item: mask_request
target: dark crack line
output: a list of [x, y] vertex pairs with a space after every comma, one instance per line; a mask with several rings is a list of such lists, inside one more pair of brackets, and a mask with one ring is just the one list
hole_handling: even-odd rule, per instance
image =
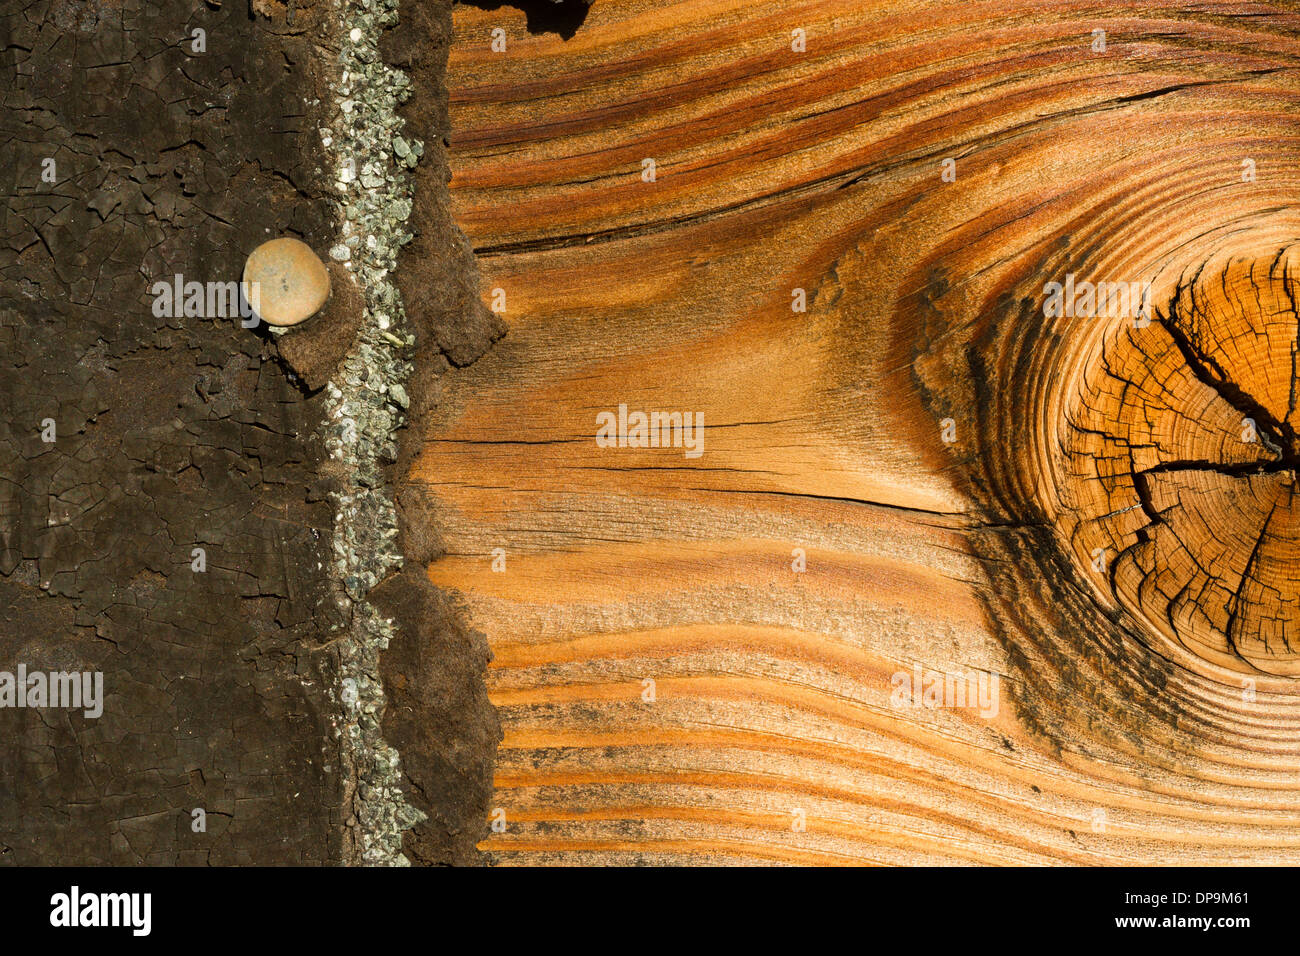
[[1197, 379], [1215, 392], [1236, 410], [1256, 423], [1257, 433], [1267, 448], [1279, 458], [1278, 463], [1300, 469], [1300, 439], [1290, 424], [1279, 420], [1251, 395], [1235, 384], [1218, 363], [1200, 352], [1180, 324], [1177, 300], [1170, 306], [1171, 317], [1161, 319], [1163, 326], [1182, 355], [1188, 368]]
[[1229, 616], [1224, 628], [1224, 636], [1233, 652], [1239, 657], [1245, 658], [1237, 644], [1234, 632], [1241, 605], [1241, 594], [1249, 580], [1260, 550], [1265, 539], [1279, 503], [1275, 502], [1264, 522], [1232, 599]]

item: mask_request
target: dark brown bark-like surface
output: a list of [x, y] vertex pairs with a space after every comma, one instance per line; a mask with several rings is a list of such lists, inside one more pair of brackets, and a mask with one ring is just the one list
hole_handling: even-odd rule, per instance
[[[321, 97], [314, 44], [323, 37], [323, 5], [299, 4], [292, 15], [272, 4], [194, 4], [170, 0], [43, 0], [0, 7], [0, 174], [7, 199], [0, 227], [0, 669], [102, 670], [106, 701], [98, 721], [64, 710], [0, 709], [0, 859], [15, 863], [331, 863], [339, 860], [339, 763], [331, 754], [330, 650], [319, 650], [337, 620], [324, 578], [332, 514], [318, 476], [320, 400], [295, 383], [270, 340], [230, 319], [154, 317], [148, 289], [158, 279], [236, 281], [250, 248], [272, 235], [294, 234], [323, 249], [334, 232], [333, 206], [322, 201], [320, 142], [310, 104]], [[207, 810], [207, 832], [191, 830], [192, 809]], [[206, 572], [190, 570], [195, 547], [206, 550]], [[195, 28], [205, 30], [206, 52], [191, 49]], [[45, 419], [56, 422], [56, 441], [41, 441]], [[41, 181], [46, 158], [55, 160], [55, 182]]]
[[384, 724], [385, 738], [401, 753], [409, 800], [429, 817], [406, 835], [405, 851], [417, 864], [470, 864], [484, 861], [476, 846], [486, 833], [494, 757], [502, 731], [486, 691], [485, 676], [489, 654], [484, 636], [466, 625], [462, 610], [429, 582], [422, 569], [444, 548], [430, 526], [432, 508], [421, 484], [408, 481], [410, 465], [421, 448], [446, 377], [479, 359], [506, 328], [480, 301], [478, 272], [472, 250], [450, 215], [447, 152], [450, 136], [444, 80], [451, 30], [451, 4], [442, 0], [407, 0], [401, 7], [401, 24], [386, 35], [385, 59], [410, 74], [415, 92], [403, 111], [410, 128], [425, 141], [425, 154], [415, 173], [415, 202], [409, 226], [415, 237], [402, 254], [396, 278], [417, 343], [410, 389], [410, 424], [403, 432], [398, 463], [393, 469], [407, 570], [374, 591], [374, 602], [396, 621], [398, 635], [382, 658], [382, 674], [389, 701]]

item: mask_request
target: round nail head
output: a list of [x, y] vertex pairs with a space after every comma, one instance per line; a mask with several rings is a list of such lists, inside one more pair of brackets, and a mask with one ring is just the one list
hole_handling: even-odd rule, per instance
[[330, 292], [330, 276], [325, 266], [310, 246], [295, 238], [283, 237], [263, 243], [249, 255], [244, 270], [245, 294], [257, 314], [270, 325], [282, 327], [296, 325], [315, 314], [325, 304]]

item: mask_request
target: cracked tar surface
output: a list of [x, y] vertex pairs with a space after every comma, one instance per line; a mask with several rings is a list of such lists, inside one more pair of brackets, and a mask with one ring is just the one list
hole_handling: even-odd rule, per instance
[[[155, 282], [237, 282], [247, 253], [269, 237], [294, 234], [322, 253], [339, 241], [342, 213], [328, 148], [336, 117], [343, 7], [318, 0], [286, 4], [273, 0], [42, 0], [0, 5], [0, 67], [6, 75], [0, 119], [0, 173], [7, 198], [0, 224], [0, 644], [0, 670], [98, 671], [103, 673], [103, 716], [66, 709], [0, 709], [0, 861], [16, 864], [325, 864], [357, 861], [359, 767], [340, 744], [351, 625], [331, 574], [337, 500], [349, 477], [347, 462], [326, 461], [331, 382], [342, 373], [370, 305], [350, 272], [331, 262], [333, 293], [322, 315], [276, 338], [229, 317], [155, 310]], [[402, 784], [425, 819], [405, 836], [404, 854], [416, 864], [479, 863], [499, 727], [484, 686], [487, 646], [422, 572], [439, 547], [427, 530], [427, 506], [403, 480], [443, 375], [478, 358], [505, 329], [479, 302], [474, 257], [448, 211], [444, 73], [450, 30], [449, 3], [408, 0], [381, 53], [415, 81], [403, 116], [430, 148], [417, 170], [408, 226], [414, 234], [396, 275], [414, 342], [408, 425], [386, 483], [395, 489], [404, 569], [377, 583], [370, 598], [394, 636], [379, 665], [388, 699], [378, 701], [386, 737], [401, 755]]]
[[[0, 860], [12, 863], [326, 864], [340, 860], [339, 770], [328, 694], [337, 660], [326, 641], [341, 623], [324, 587], [332, 514], [318, 469], [321, 396], [299, 385], [266, 337], [232, 319], [154, 316], [150, 286], [178, 274], [200, 282], [237, 280], [250, 248], [273, 235], [294, 234], [323, 251], [337, 231], [324, 192], [313, 102], [319, 97], [315, 42], [326, 34], [323, 10], [300, 2], [293, 20], [274, 3], [161, 0], [13, 0], [0, 4], [0, 173], [7, 199], [0, 223], [0, 657], [0, 668], [103, 671], [104, 714], [97, 720], [69, 710], [0, 709]], [[206, 810], [206, 832], [194, 832], [193, 809]], [[54, 442], [42, 440], [44, 421], [55, 422]], [[194, 571], [195, 548], [203, 548], [205, 571]]]

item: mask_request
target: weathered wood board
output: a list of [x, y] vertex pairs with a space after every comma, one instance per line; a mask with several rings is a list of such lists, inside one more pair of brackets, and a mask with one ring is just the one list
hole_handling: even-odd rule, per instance
[[[1297, 552], [1286, 522], [1295, 476], [1290, 445], [1297, 335], [1291, 245], [1300, 236], [1299, 15], [1282, 4], [1201, 3], [1157, 9], [1138, 3], [598, 1], [573, 37], [527, 33], [522, 12], [457, 7], [449, 68], [453, 213], [477, 252], [484, 303], [503, 312], [509, 334], [471, 368], [451, 371], [410, 479], [426, 487], [443, 552], [427, 569], [433, 583], [458, 594], [495, 655], [488, 680], [505, 729], [495, 774], [496, 831], [482, 845], [498, 862], [1125, 863], [1300, 862], [1300, 686], [1294, 681]], [[702, 415], [698, 458], [683, 447], [600, 447], [597, 416], [620, 408]], [[1044, 284], [1067, 279], [1148, 288], [1150, 315], [1050, 315]], [[997, 707], [900, 705], [899, 682], [916, 674], [997, 675]], [[1216, 288], [1216, 300], [1184, 323], [1173, 306]], [[1233, 436], [1256, 409], [1260, 443]]]

